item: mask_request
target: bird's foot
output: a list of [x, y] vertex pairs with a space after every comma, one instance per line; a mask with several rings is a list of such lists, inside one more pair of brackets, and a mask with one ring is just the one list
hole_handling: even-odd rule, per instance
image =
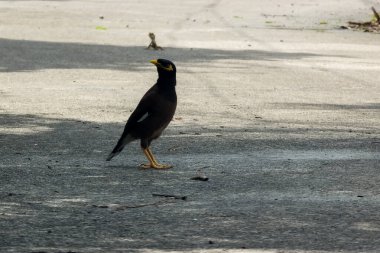
[[145, 169], [169, 169], [173, 167], [174, 166], [163, 164], [153, 163], [151, 164], [142, 164], [141, 163], [140, 168]]

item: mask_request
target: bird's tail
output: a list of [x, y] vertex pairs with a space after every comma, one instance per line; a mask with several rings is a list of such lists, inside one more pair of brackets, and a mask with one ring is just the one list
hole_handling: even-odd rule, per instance
[[109, 154], [106, 160], [106, 161], [110, 161], [113, 157], [117, 155], [123, 150], [124, 146], [123, 144], [122, 146], [116, 145], [112, 152]]
[[126, 144], [127, 144], [133, 140], [133, 138], [129, 135], [125, 135], [123, 134], [112, 151], [108, 156], [106, 160], [106, 161], [110, 161], [114, 156], [116, 156], [122, 151]]

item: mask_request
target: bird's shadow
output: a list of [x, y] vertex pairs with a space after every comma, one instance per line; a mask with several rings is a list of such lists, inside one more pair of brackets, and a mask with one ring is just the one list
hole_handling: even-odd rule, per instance
[[119, 169], [132, 170], [139, 169], [144, 170], [138, 167], [140, 166], [136, 165], [137, 166], [129, 165], [123, 165], [121, 164], [117, 165], [113, 165], [109, 164], [112, 162], [107, 162], [109, 163], [106, 163], [104, 168], [107, 169], [114, 169], [121, 170]]

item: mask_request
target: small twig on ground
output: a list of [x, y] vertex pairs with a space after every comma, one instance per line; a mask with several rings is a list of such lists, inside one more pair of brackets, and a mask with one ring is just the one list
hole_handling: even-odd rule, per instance
[[161, 200], [156, 202], [151, 203], [135, 205], [122, 205], [115, 207], [116, 212], [117, 211], [129, 209], [135, 208], [139, 208], [149, 206], [157, 206], [162, 204], [171, 203], [173, 203], [166, 200]]
[[348, 23], [349, 25], [360, 26], [369, 26], [373, 23], [371, 22], [359, 22], [349, 21]]
[[171, 198], [185, 200], [187, 199], [187, 196], [181, 196], [173, 195], [161, 194], [157, 194], [153, 193], [152, 196], [159, 197]]
[[157, 206], [162, 204], [171, 203], [175, 203], [167, 200], [161, 200], [152, 203], [148, 203], [135, 205], [121, 205], [117, 204], [105, 205], [92, 205], [92, 207], [99, 208], [112, 208], [112, 209], [117, 211], [129, 209], [146, 207], [147, 206]]

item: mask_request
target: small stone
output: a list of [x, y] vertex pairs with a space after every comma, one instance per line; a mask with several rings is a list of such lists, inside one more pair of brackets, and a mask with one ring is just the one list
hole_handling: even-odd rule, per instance
[[206, 181], [210, 180], [209, 179], [208, 177], [204, 176], [195, 176], [197, 177], [192, 177], [191, 180]]

